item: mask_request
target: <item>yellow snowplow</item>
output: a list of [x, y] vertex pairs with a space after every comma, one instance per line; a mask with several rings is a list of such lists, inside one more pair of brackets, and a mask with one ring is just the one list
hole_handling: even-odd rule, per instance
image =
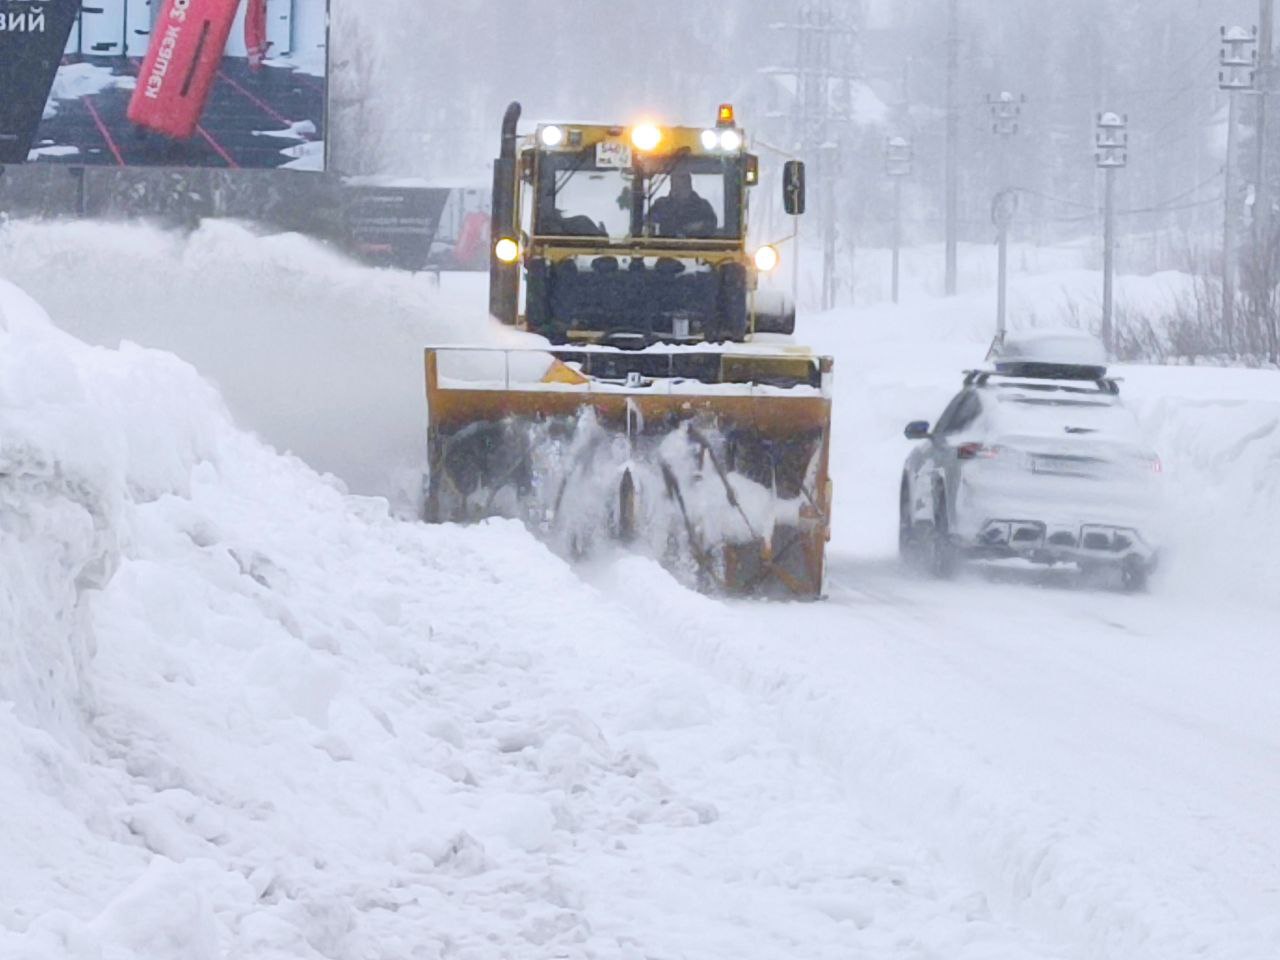
[[[777, 266], [777, 248], [747, 249], [748, 195], [759, 179], [759, 165], [727, 104], [713, 126], [545, 124], [520, 137], [518, 103], [504, 117], [501, 154], [495, 164], [491, 246], [490, 311], [500, 322], [545, 338], [534, 348], [444, 347], [426, 350], [429, 457], [425, 517], [432, 522], [468, 522], [495, 516], [518, 518], [568, 556], [581, 558], [614, 541], [650, 554], [688, 582], [706, 590], [739, 595], [814, 598], [822, 595], [831, 501], [829, 462], [832, 361], [786, 341], [794, 327], [794, 307], [757, 289], [760, 275]], [[785, 165], [784, 202], [790, 215], [804, 212], [804, 166], [792, 160]]]

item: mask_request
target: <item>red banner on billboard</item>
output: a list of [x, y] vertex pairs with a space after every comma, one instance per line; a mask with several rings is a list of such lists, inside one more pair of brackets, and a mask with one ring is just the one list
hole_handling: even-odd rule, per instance
[[194, 134], [218, 73], [240, 0], [166, 0], [159, 16], [128, 109], [129, 121], [175, 139], [187, 139]]

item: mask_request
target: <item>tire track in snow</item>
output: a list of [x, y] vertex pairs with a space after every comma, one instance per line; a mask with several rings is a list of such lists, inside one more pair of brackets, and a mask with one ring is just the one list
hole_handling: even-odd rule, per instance
[[[1162, 781], [1164, 763], [1177, 774], [1194, 775], [1194, 767], [1178, 755], [1180, 737], [1201, 733], [1202, 720], [1143, 693], [1143, 678], [1124, 655], [1111, 664], [1129, 674], [1105, 683], [1108, 664], [1092, 665], [1089, 658], [1139, 642], [1145, 656], [1177, 616], [1162, 617], [1157, 599], [976, 582], [937, 584], [893, 579], [887, 566], [861, 566], [873, 582], [854, 586], [836, 575], [829, 607], [739, 603], [725, 604], [664, 589], [651, 576], [629, 590], [629, 600], [652, 619], [655, 595], [664, 596], [658, 616], [688, 642], [687, 655], [699, 665], [753, 695], [779, 717], [780, 733], [831, 767], [883, 825], [917, 832], [959, 876], [968, 876], [1008, 922], [1028, 927], [1086, 957], [1166, 958], [1195, 943], [1204, 957], [1262, 957], [1280, 940], [1280, 925], [1266, 913], [1275, 897], [1266, 888], [1267, 856], [1279, 848], [1263, 824], [1252, 836], [1236, 835], [1232, 817], [1216, 809], [1211, 779], [1180, 797], [1178, 776]], [[1209, 859], [1215, 845], [1257, 877], [1244, 923], [1232, 897], [1215, 886], [1226, 874]], [[1185, 850], [1159, 847], [1164, 831], [1188, 830]], [[1133, 728], [1107, 744], [1108, 715]], [[1158, 752], [1129, 771], [1124, 767], [1149, 747]], [[1198, 744], [1192, 756], [1212, 756], [1212, 745]], [[1155, 826], [1140, 824], [1144, 803]], [[971, 716], [956, 708], [978, 703]], [[1072, 781], [1099, 775], [1098, 784]], [[1057, 769], [1054, 750], [1066, 751]]]

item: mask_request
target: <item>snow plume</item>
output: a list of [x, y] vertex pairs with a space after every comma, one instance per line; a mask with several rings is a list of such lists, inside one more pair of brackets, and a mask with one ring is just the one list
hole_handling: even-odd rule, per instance
[[260, 236], [235, 223], [209, 222], [190, 235], [122, 224], [12, 222], [0, 228], [0, 274], [19, 278], [63, 330], [91, 343], [114, 347], [124, 340], [172, 351], [191, 363], [218, 385], [238, 422], [281, 449], [296, 453], [318, 470], [335, 473], [356, 492], [392, 496], [410, 507], [416, 500], [423, 470], [426, 426], [422, 350], [424, 344], [485, 340], [490, 324], [483, 307], [484, 275], [446, 276], [440, 288], [430, 276], [371, 270], [337, 255], [319, 243], [294, 234]]

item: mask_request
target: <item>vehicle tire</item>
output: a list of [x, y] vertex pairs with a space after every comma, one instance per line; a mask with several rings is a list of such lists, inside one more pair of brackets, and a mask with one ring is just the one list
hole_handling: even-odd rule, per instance
[[720, 285], [717, 308], [718, 320], [718, 337], [712, 338], [728, 342], [742, 342], [747, 338], [748, 322], [746, 271], [742, 264], [731, 263], [720, 268]]
[[929, 573], [937, 579], [949, 579], [955, 576], [959, 565], [959, 554], [951, 538], [945, 489], [939, 484], [934, 490], [933, 522], [929, 537], [927, 555], [927, 568]]
[[904, 474], [900, 489], [899, 514], [899, 535], [898, 540], [899, 556], [903, 563], [909, 566], [916, 565], [918, 557], [918, 547], [915, 526], [910, 509], [910, 489], [908, 479]]
[[1125, 593], [1139, 593], [1146, 592], [1153, 566], [1136, 558], [1132, 558], [1121, 565], [1121, 587]]

